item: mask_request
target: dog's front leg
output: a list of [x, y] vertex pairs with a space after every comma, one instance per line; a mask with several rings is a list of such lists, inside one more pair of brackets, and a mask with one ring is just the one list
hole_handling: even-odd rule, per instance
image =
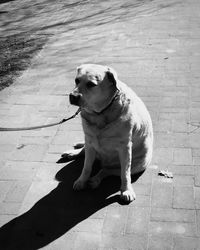
[[80, 176], [74, 183], [73, 188], [76, 190], [80, 190], [84, 188], [85, 188], [86, 185], [91, 173], [92, 167], [93, 164], [95, 159], [96, 153], [96, 152], [93, 147], [92, 147], [89, 145], [85, 145], [85, 155], [84, 166], [82, 172]]
[[136, 196], [131, 184], [131, 170], [132, 152], [132, 142], [129, 142], [128, 144], [121, 147], [119, 151], [120, 162], [121, 166], [121, 197], [124, 201], [129, 202], [133, 201], [134, 200]]

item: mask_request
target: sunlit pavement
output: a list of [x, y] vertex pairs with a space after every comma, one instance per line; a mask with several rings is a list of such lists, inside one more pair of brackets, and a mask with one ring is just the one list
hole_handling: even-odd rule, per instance
[[[135, 201], [128, 205], [121, 205], [119, 201], [119, 179], [113, 178], [104, 181], [98, 190], [87, 190], [80, 192], [73, 192], [72, 186], [82, 167], [82, 161], [67, 163], [57, 163], [62, 152], [72, 148], [73, 144], [84, 139], [79, 116], [65, 124], [51, 128], [20, 132], [0, 132], [0, 226], [0, 244], [2, 249], [66, 249], [117, 249], [180, 250], [200, 249], [200, 130], [190, 124], [192, 122], [197, 124], [200, 120], [200, 72], [199, 68], [200, 58], [200, 37], [199, 24], [200, 2], [195, 0], [170, 1], [153, 1], [149, 10], [125, 19], [112, 21], [102, 25], [59, 33], [51, 37], [45, 47], [33, 60], [31, 67], [9, 87], [0, 92], [0, 127], [14, 127], [38, 125], [61, 120], [75, 112], [76, 108], [69, 105], [67, 94], [73, 89], [76, 67], [80, 64], [89, 62], [109, 65], [115, 68], [118, 73], [119, 78], [131, 86], [147, 105], [153, 120], [155, 137], [153, 161], [148, 170], [133, 184], [137, 197]], [[166, 178], [157, 174], [161, 170], [172, 172], [174, 178]]]

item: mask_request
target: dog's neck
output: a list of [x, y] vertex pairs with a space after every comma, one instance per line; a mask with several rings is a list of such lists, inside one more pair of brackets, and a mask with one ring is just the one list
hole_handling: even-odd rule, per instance
[[108, 110], [110, 106], [111, 108], [111, 106], [114, 102], [119, 96], [120, 92], [119, 94], [119, 90], [117, 90], [115, 94], [112, 98], [111, 100], [106, 107], [104, 107], [101, 111], [97, 112], [98, 111], [93, 111], [93, 113], [95, 113], [97, 115], [102, 115], [105, 111], [106, 113], [107, 108]]
[[102, 129], [111, 123], [115, 122], [121, 115], [123, 112], [125, 107], [127, 106], [126, 103], [128, 101], [125, 95], [125, 94], [120, 91], [117, 91], [117, 92], [112, 99], [108, 105], [102, 110], [100, 112], [96, 112], [94, 111], [90, 113], [85, 110], [82, 110], [81, 113], [81, 117], [86, 121], [88, 125], [94, 126], [100, 129]]

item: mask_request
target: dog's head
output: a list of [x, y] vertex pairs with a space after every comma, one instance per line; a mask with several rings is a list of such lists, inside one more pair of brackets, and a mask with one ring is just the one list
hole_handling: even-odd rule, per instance
[[77, 74], [75, 80], [75, 84], [76, 84], [75, 88], [69, 96], [71, 104], [79, 106], [89, 112], [101, 112], [110, 102], [115, 95], [117, 90], [117, 83], [118, 81], [116, 72], [112, 69], [106, 66], [99, 65], [95, 64], [83, 64], [77, 68]]

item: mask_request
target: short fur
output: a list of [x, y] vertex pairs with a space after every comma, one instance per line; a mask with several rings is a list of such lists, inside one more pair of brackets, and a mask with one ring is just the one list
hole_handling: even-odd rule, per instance
[[[129, 202], [135, 199], [135, 194], [131, 184], [131, 175], [144, 171], [151, 161], [153, 148], [153, 132], [151, 119], [149, 113], [141, 99], [134, 93], [132, 89], [118, 79], [116, 72], [112, 69], [106, 66], [91, 64], [85, 64], [77, 68], [76, 87], [70, 95], [70, 102], [75, 105], [81, 107], [81, 112], [82, 124], [85, 136], [85, 144], [83, 148], [70, 152], [64, 153], [62, 157], [69, 157], [74, 158], [79, 156], [85, 154], [84, 166], [81, 174], [74, 184], [74, 190], [80, 190], [84, 188], [88, 182], [92, 188], [96, 188], [104, 177], [111, 175], [119, 175], [121, 178], [121, 196], [123, 200]], [[102, 168], [96, 176], [90, 178], [93, 163], [95, 159], [100, 159], [102, 163]]]

